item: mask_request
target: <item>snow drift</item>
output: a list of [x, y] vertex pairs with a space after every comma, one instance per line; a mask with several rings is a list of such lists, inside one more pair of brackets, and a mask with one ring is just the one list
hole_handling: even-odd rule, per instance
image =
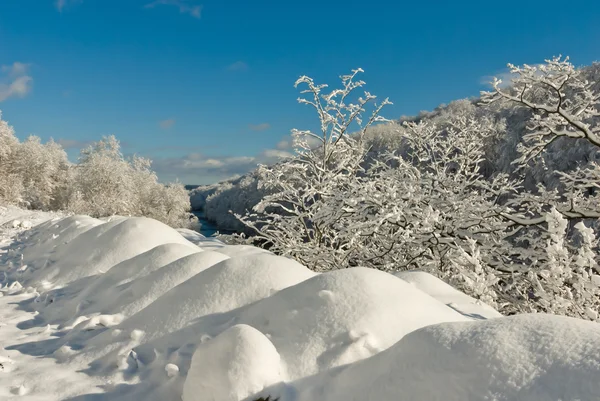
[[154, 220], [139, 218], [94, 219], [80, 215], [57, 219], [52, 217], [29, 230], [10, 225], [10, 218], [1, 233], [0, 266], [0, 320], [0, 344], [0, 399], [23, 398], [51, 400], [127, 400], [241, 401], [270, 396], [284, 401], [413, 400], [600, 400], [600, 326], [594, 323], [543, 314], [502, 317], [492, 308], [469, 297], [427, 273], [415, 271], [392, 274], [360, 267], [317, 274], [296, 262], [253, 247], [227, 245], [186, 230], [174, 230]]

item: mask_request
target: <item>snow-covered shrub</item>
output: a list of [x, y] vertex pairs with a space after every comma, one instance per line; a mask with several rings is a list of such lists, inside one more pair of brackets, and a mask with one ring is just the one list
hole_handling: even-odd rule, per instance
[[2, 120], [0, 115], [0, 199], [3, 203], [20, 205], [25, 207], [46, 210], [58, 209], [63, 205], [61, 201], [68, 179], [69, 164], [66, 154], [61, 146], [52, 141], [42, 144], [40, 138], [31, 136], [21, 144], [15, 135], [12, 127]]
[[188, 212], [190, 208], [189, 196], [183, 185], [176, 183], [165, 185], [159, 183], [156, 174], [150, 169], [151, 161], [141, 157], [125, 158], [121, 153], [119, 143], [114, 136], [105, 138], [83, 150], [78, 164], [70, 164], [63, 148], [52, 140], [43, 144], [39, 137], [31, 136], [21, 143], [15, 135], [13, 128], [0, 118], [0, 203], [13, 204], [32, 209], [51, 210], [63, 210], [98, 217], [108, 216], [117, 214], [124, 215], [150, 217], [176, 227], [187, 226], [193, 223]]
[[[289, 160], [272, 166], [260, 165], [257, 171], [258, 189], [268, 193], [254, 208], [254, 212], [246, 215], [235, 214], [238, 218], [257, 233], [254, 239], [278, 254], [291, 256], [315, 270], [327, 270], [344, 267], [354, 247], [349, 236], [356, 234], [345, 231], [345, 225], [341, 220], [346, 212], [343, 207], [332, 209], [332, 205], [338, 202], [339, 195], [356, 186], [363, 169], [361, 165], [367, 151], [362, 145], [362, 136], [368, 127], [378, 121], [387, 121], [378, 114], [383, 106], [390, 103], [387, 99], [375, 107], [366, 121], [361, 120], [366, 108], [376, 97], [367, 92], [357, 98], [355, 103], [350, 103], [349, 96], [353, 96], [355, 90], [365, 85], [364, 81], [354, 80], [361, 69], [341, 77], [343, 87], [322, 95], [322, 91], [328, 85], [317, 85], [311, 78], [304, 76], [299, 78], [295, 85], [305, 85], [309, 88], [301, 92], [310, 94], [310, 99], [300, 98], [299, 102], [313, 107], [318, 113], [321, 125], [321, 132], [317, 134], [310, 131], [292, 130], [296, 156]], [[361, 130], [354, 138], [349, 136], [349, 130], [356, 126]], [[310, 141], [317, 141], [318, 147], [311, 146]]]
[[13, 129], [6, 121], [2, 120], [2, 115], [0, 111], [0, 202], [12, 204], [21, 202], [22, 190], [22, 183], [20, 177], [13, 171], [14, 155], [19, 145], [19, 142], [14, 133]]
[[[299, 99], [317, 109], [323, 133], [317, 135], [309, 131], [294, 131], [296, 157], [273, 166], [260, 166], [257, 171], [259, 187], [270, 191], [254, 208], [254, 213], [237, 217], [257, 233], [251, 240], [279, 254], [290, 256], [315, 270], [327, 270], [359, 265], [385, 270], [427, 269], [474, 297], [497, 307], [505, 313], [539, 311], [562, 314], [596, 320], [599, 312], [597, 251], [598, 243], [594, 229], [578, 220], [600, 217], [597, 191], [600, 181], [600, 167], [592, 157], [585, 165], [559, 172], [546, 172], [538, 177], [556, 177], [557, 185], [530, 179], [549, 145], [557, 139], [588, 141], [593, 146], [599, 145], [597, 84], [582, 79], [589, 71], [576, 70], [565, 61], [554, 59], [538, 70], [533, 67], [511, 67], [516, 77], [512, 88], [504, 89], [495, 84], [495, 94], [483, 94], [484, 106], [472, 101], [455, 102], [437, 113], [434, 121], [425, 115], [402, 124], [389, 124], [367, 130], [371, 123], [378, 120], [379, 107], [356, 135], [350, 135], [348, 128], [353, 118], [358, 118], [373, 97], [368, 92], [358, 105], [349, 104], [348, 96], [364, 82], [352, 83], [356, 74], [342, 77], [344, 87], [327, 94], [309, 78], [303, 76], [297, 83], [307, 83], [313, 100]], [[493, 109], [501, 103], [504, 108], [509, 102], [520, 102], [530, 110], [520, 116], [534, 116], [530, 131], [515, 150], [516, 159], [509, 168], [491, 158], [501, 156], [507, 121]], [[306, 137], [319, 139], [323, 146], [314, 149], [307, 145]], [[380, 149], [369, 154], [365, 138]], [[572, 220], [575, 231], [570, 233], [562, 219]]]
[[42, 144], [40, 138], [32, 135], [19, 145], [14, 153], [13, 171], [22, 179], [22, 202], [28, 207], [34, 209], [49, 210], [61, 208], [62, 193], [68, 185], [67, 181], [69, 165], [66, 153], [60, 145], [51, 140], [45, 144]]
[[189, 218], [190, 203], [188, 193], [181, 184], [164, 185], [159, 183], [156, 174], [150, 169], [151, 161], [142, 157], [134, 156], [129, 159], [125, 158], [120, 150], [120, 144], [114, 136], [109, 136], [83, 150], [75, 170], [68, 209], [76, 214], [85, 214], [96, 217], [116, 215], [144, 216], [153, 218], [173, 226], [185, 225]]

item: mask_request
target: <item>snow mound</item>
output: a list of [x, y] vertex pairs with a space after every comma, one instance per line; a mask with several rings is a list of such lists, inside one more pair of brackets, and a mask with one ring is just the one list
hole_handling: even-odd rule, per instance
[[389, 347], [410, 332], [425, 326], [442, 322], [470, 320], [405, 282], [385, 272], [364, 268], [350, 268], [321, 274], [277, 293], [272, 296], [250, 306], [240, 314], [239, 321], [261, 330], [273, 343], [284, 360], [291, 379], [296, 379], [371, 356]]
[[282, 381], [280, 366], [280, 356], [271, 342], [261, 332], [247, 325], [237, 325], [228, 329], [212, 340], [200, 345], [196, 350], [193, 356], [188, 376], [192, 378], [200, 378], [200, 380], [186, 379], [183, 390], [182, 401], [240, 401], [261, 391], [266, 387], [270, 386]]
[[[115, 314], [121, 313], [126, 316], [131, 316], [142, 310], [153, 303], [168, 291], [206, 269], [228, 258], [227, 256], [211, 251], [193, 253], [178, 259], [148, 274], [115, 287], [111, 292], [110, 297], [103, 297], [92, 307], [85, 310]], [[174, 312], [179, 307], [171, 306], [162, 312], [169, 314]], [[150, 320], [161, 319], [157, 314]]]
[[85, 231], [66, 244], [58, 246], [53, 257], [56, 262], [49, 264], [35, 273], [28, 282], [49, 283], [45, 286], [61, 287], [78, 279], [106, 272], [113, 266], [125, 260], [147, 251], [159, 245], [169, 243], [179, 243], [197, 249], [195, 245], [186, 240], [175, 230], [158, 221], [146, 218], [128, 218], [124, 219], [118, 219], [98, 225]]
[[334, 378], [322, 377], [319, 385], [312, 384], [299, 400], [320, 399], [330, 401], [372, 400], [442, 400], [453, 401], [476, 400], [511, 400], [534, 401], [561, 400], [600, 400], [600, 330], [597, 323], [563, 317], [539, 314], [535, 315], [523, 315], [466, 323], [447, 323], [426, 327], [409, 334], [393, 347], [369, 359], [350, 366]]
[[183, 244], [171, 243], [161, 245], [124, 261], [112, 267], [104, 274], [98, 276], [90, 283], [85, 285], [81, 290], [75, 289], [76, 295], [69, 298], [64, 296], [65, 288], [48, 292], [43, 298], [44, 303], [43, 309], [38, 305], [38, 310], [42, 313], [42, 317], [48, 322], [67, 321], [72, 317], [96, 313], [111, 313], [118, 309], [117, 305], [125, 305], [127, 302], [118, 302], [123, 299], [122, 294], [125, 290], [132, 288], [128, 284], [157, 270], [181, 258], [202, 251]]
[[195, 258], [209, 254], [222, 256], [222, 261], [188, 279], [172, 289], [139, 313], [126, 321], [121, 328], [126, 330], [138, 328], [144, 331], [148, 340], [159, 337], [184, 327], [196, 318], [215, 313], [230, 311], [267, 297], [282, 289], [296, 284], [314, 276], [316, 274], [298, 263], [290, 259], [266, 253], [256, 253], [241, 257], [230, 258], [217, 252], [206, 251]]
[[428, 273], [421, 271], [405, 271], [395, 273], [396, 276], [412, 284], [417, 288], [462, 314], [477, 319], [486, 319], [499, 317], [503, 316], [490, 306], [463, 293], [434, 276]]

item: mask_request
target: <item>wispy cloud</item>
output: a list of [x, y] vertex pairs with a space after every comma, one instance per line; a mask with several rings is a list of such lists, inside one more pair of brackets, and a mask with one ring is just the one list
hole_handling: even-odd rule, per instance
[[77, 4], [82, 2], [82, 0], [56, 0], [54, 4], [55, 4], [56, 9], [60, 12], [61, 12], [67, 7], [71, 5]]
[[156, 0], [150, 3], [149, 3], [144, 6], [146, 8], [154, 8], [161, 5], [172, 6], [177, 7], [182, 14], [188, 14], [195, 18], [200, 19], [201, 17], [202, 5], [195, 5], [186, 0]]
[[28, 74], [29, 70], [29, 65], [24, 63], [16, 62], [11, 65], [7, 65], [0, 67], [0, 71], [2, 74], [0, 76], [0, 102], [1, 102], [11, 97], [24, 97], [32, 90], [33, 78]]
[[227, 66], [227, 70], [230, 71], [244, 71], [248, 70], [249, 67], [247, 63], [242, 61], [237, 61]]
[[193, 146], [193, 145], [170, 145], [161, 145], [143, 149], [144, 152], [150, 154], [164, 152], [199, 152], [204, 151], [208, 149], [214, 149], [221, 148], [221, 145], [213, 144], [206, 144]]
[[260, 123], [260, 124], [253, 125], [255, 124], [249, 124], [248, 127], [250, 130], [255, 131], [264, 131], [270, 129], [270, 127], [271, 127], [269, 123]]
[[282, 139], [281, 141], [277, 143], [276, 148], [279, 150], [290, 150], [292, 147], [292, 143], [291, 139]]
[[159, 126], [163, 129], [168, 129], [174, 126], [176, 122], [176, 120], [171, 118], [172, 119], [166, 119], [159, 122]]
[[283, 158], [290, 157], [292, 154], [288, 151], [276, 149], [267, 149], [255, 156], [207, 156], [199, 152], [191, 153], [181, 157], [157, 158], [153, 158], [152, 168], [162, 177], [171, 180], [177, 178], [186, 183], [197, 183], [201, 181], [208, 183], [207, 179], [214, 182], [245, 174], [257, 168], [258, 164], [271, 164], [279, 162]]
[[6, 74], [10, 78], [17, 78], [24, 75], [27, 75], [30, 67], [30, 64], [18, 62], [15, 62], [11, 65], [1, 67], [1, 71]]
[[88, 146], [94, 142], [92, 141], [85, 141], [73, 139], [69, 139], [61, 138], [56, 141], [56, 142], [62, 146], [65, 150], [72, 149], [82, 149]]

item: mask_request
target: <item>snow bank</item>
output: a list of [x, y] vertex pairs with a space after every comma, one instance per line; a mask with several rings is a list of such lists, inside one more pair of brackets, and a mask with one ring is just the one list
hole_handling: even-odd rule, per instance
[[97, 311], [105, 311], [109, 313], [122, 313], [126, 316], [131, 316], [149, 305], [169, 290], [193, 276], [199, 272], [226, 258], [222, 255], [212, 252], [197, 252], [189, 254], [178, 259], [134, 280], [129, 281], [116, 287], [111, 297], [104, 297], [104, 303], [98, 302], [96, 307]]
[[[117, 264], [82, 287], [71, 285], [66, 288], [46, 292], [45, 296], [37, 300], [44, 303], [42, 310], [38, 305], [42, 317], [48, 322], [71, 322], [71, 316], [74, 320], [80, 316], [98, 313], [103, 314], [114, 314], [119, 313], [130, 314], [132, 310], [138, 310], [155, 299], [158, 295], [149, 291], [147, 287], [157, 287], [159, 282], [153, 282], [148, 286], [145, 281], [140, 279], [173, 262], [188, 255], [201, 252], [200, 248], [196, 249], [184, 244], [171, 243], [161, 245]], [[142, 290], [135, 291], [140, 288], [140, 283], [144, 283]], [[149, 280], [155, 280], [157, 275], [153, 275]]]
[[187, 245], [194, 248], [193, 244], [186, 240], [175, 230], [158, 221], [146, 218], [127, 218], [107, 222], [93, 227], [78, 235], [66, 244], [58, 245], [51, 260], [44, 260], [44, 267], [35, 272], [29, 279], [25, 280], [26, 284], [45, 284], [45, 286], [61, 287], [76, 280], [105, 272], [113, 266], [121, 262], [162, 244], [171, 243], [177, 243]]
[[416, 400], [600, 400], [600, 324], [545, 315], [500, 316], [495, 310], [469, 297], [427, 273], [416, 271], [391, 274], [361, 267], [317, 274], [296, 262], [250, 246], [231, 246], [186, 230], [175, 230], [150, 219], [127, 218], [93, 219], [83, 216], [30, 220], [40, 224], [28, 230], [11, 225], [7, 215], [0, 235], [0, 295], [0, 344], [0, 361], [10, 376], [0, 373], [0, 399], [21, 394], [32, 399], [56, 400], [92, 398], [97, 401], [142, 399], [152, 401], [250, 401], [260, 396], [279, 397], [281, 401]]
[[323, 399], [330, 401], [371, 400], [440, 400], [453, 401], [476, 400], [521, 400], [526, 401], [565, 400], [600, 400], [600, 394], [600, 331], [597, 323], [570, 318], [538, 314], [515, 316], [483, 321], [464, 323], [447, 323], [426, 327], [408, 335], [393, 347], [367, 360], [355, 364], [342, 371], [335, 377], [322, 377], [311, 382], [299, 400]]

